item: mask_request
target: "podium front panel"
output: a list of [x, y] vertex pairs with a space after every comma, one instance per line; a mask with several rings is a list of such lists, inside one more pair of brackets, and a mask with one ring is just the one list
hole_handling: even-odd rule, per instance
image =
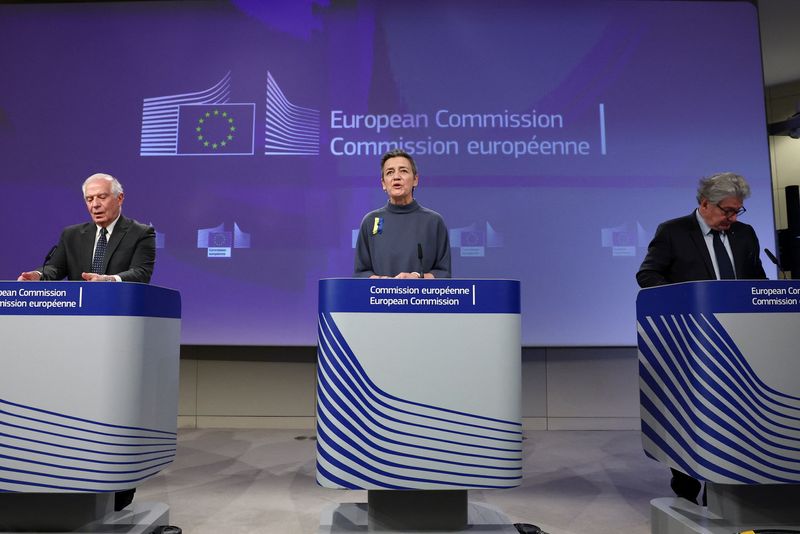
[[645, 453], [696, 478], [723, 484], [800, 484], [800, 281], [740, 281], [726, 280], [676, 284], [641, 290], [637, 299], [637, 310], [642, 434]]
[[521, 367], [519, 281], [498, 280], [441, 280], [331, 279], [320, 281], [318, 352], [317, 480], [323, 487], [359, 489], [458, 489], [515, 487], [520, 484], [522, 439], [520, 411]]
[[59, 492], [107, 492], [133, 488], [168, 465], [175, 456], [180, 328], [180, 297], [177, 292], [155, 286], [128, 283], [45, 282], [0, 282], [0, 333], [3, 345], [0, 365], [0, 491], [40, 493]]

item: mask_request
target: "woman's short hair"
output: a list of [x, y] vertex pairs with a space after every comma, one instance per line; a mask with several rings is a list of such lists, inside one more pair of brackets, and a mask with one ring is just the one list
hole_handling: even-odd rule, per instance
[[417, 177], [417, 168], [414, 159], [405, 150], [399, 149], [394, 149], [387, 152], [382, 156], [381, 161], [380, 173], [383, 177], [383, 168], [386, 161], [391, 158], [396, 157], [401, 157], [405, 158], [410, 162], [413, 175]]

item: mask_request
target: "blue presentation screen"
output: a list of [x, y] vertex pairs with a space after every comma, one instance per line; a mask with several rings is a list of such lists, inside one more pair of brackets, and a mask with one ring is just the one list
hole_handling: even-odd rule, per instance
[[182, 341], [187, 344], [314, 345], [316, 338], [317, 280], [352, 275], [355, 233], [365, 213], [387, 202], [380, 186], [380, 155], [399, 146], [416, 156], [421, 181], [415, 195], [421, 204], [442, 214], [450, 230], [454, 277], [520, 279], [524, 345], [634, 345], [636, 272], [659, 221], [691, 213], [698, 178], [722, 170], [746, 175], [754, 191], [743, 220], [754, 225], [763, 246], [774, 248], [772, 201], [756, 8], [746, 2], [597, 1], [282, 1], [232, 1], [0, 5], [0, 129], [3, 247], [0, 272], [7, 280], [39, 265], [65, 225], [88, 221], [79, 186], [93, 172], [109, 172], [125, 186], [123, 213], [157, 229], [157, 261], [152, 283], [180, 290], [184, 304]]

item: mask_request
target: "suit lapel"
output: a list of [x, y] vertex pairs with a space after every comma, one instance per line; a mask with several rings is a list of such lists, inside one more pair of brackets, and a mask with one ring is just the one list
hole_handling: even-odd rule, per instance
[[690, 215], [691, 228], [690, 237], [699, 254], [702, 258], [707, 271], [708, 279], [712, 280], [716, 279], [716, 275], [714, 269], [712, 260], [701, 228], [697, 220], [695, 211]]
[[734, 226], [731, 226], [727, 233], [733, 258], [734, 267], [737, 279], [742, 278], [746, 278], [744, 261], [745, 255], [743, 247], [743, 241], [740, 235], [735, 231]]
[[81, 228], [80, 235], [80, 265], [79, 274], [83, 272], [91, 272], [93, 258], [95, 237], [97, 229], [96, 225], [92, 223], [88, 223]]
[[108, 243], [103, 265], [103, 272], [107, 274], [107, 269], [110, 259], [129, 228], [129, 221], [121, 216], [120, 217], [115, 226]]

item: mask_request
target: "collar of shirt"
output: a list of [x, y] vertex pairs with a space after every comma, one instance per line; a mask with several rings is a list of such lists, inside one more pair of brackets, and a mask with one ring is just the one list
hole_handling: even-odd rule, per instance
[[[107, 239], [110, 239], [112, 233], [121, 215], [119, 215], [116, 219], [106, 227], [107, 233]], [[96, 230], [95, 243], [99, 238], [102, 227], [96, 224]]]
[[[700, 214], [698, 209], [695, 209], [695, 215], [704, 236], [710, 236], [711, 228], [705, 221]], [[725, 235], [725, 234], [721, 232], [721, 237]]]
[[421, 207], [414, 198], [410, 203], [406, 205], [398, 205], [387, 202], [386, 208], [388, 212], [392, 213], [401, 214], [405, 214], [413, 212], [419, 209]]

